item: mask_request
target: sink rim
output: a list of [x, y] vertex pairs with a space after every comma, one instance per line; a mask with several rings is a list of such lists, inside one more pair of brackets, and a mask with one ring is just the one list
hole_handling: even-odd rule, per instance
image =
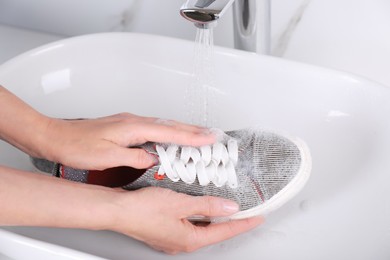
[[[177, 44], [194, 45], [193, 41], [165, 36], [142, 33], [128, 32], [106, 32], [102, 33], [98, 33], [76, 36], [62, 39], [45, 44], [20, 54], [0, 64], [0, 79], [1, 81], [2, 74], [24, 60], [28, 59], [32, 56], [37, 56], [43, 53], [49, 52], [55, 49], [69, 47], [66, 45], [74, 44], [81, 41], [96, 40], [102, 40], [106, 38], [121, 37], [132, 37], [138, 40], [144, 40], [156, 42], [156, 41], [163, 42], [168, 42]], [[333, 77], [344, 77], [354, 81], [372, 85], [373, 87], [385, 89], [386, 91], [390, 91], [390, 86], [387, 86], [367, 77], [353, 73], [341, 70], [295, 61], [273, 56], [266, 55], [220, 46], [214, 46], [214, 50], [217, 55], [232, 55], [237, 57], [240, 56], [251, 59], [260, 58], [265, 62], [279, 63], [285, 66], [291, 66], [300, 69], [308, 69], [322, 72]]]
[[[261, 60], [265, 64], [270, 63], [287, 67], [292, 66], [294, 69], [301, 70], [317, 71], [319, 73], [324, 73], [329, 76], [357, 82], [365, 85], [369, 85], [373, 90], [378, 89], [386, 91], [386, 98], [390, 92], [388, 87], [363, 77], [344, 72], [298, 62], [290, 61], [279, 58], [264, 56], [258, 56], [257, 54], [220, 47], [216, 47], [215, 50], [217, 54], [234, 56], [242, 58]], [[63, 43], [73, 42], [86, 39], [95, 39], [92, 37], [116, 37], [115, 35], [122, 37], [125, 35], [149, 41], [159, 39], [165, 43], [169, 42], [177, 44], [193, 44], [193, 42], [189, 41], [160, 36], [130, 33], [105, 33], [103, 34], [98, 34], [82, 36], [62, 40], [39, 47], [21, 55], [0, 66], [0, 84], [1, 82], [2, 73], [6, 73], [7, 69], [13, 69], [19, 62], [23, 62], [23, 59], [28, 59], [31, 55], [43, 53], [47, 51], [53, 50], [53, 48]]]

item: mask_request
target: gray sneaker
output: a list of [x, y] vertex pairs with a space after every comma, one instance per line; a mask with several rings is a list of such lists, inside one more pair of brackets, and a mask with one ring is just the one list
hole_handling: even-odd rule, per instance
[[208, 219], [202, 216], [193, 216], [192, 220], [222, 221], [226, 220], [247, 218], [259, 215], [264, 215], [280, 207], [298, 193], [303, 187], [309, 177], [311, 169], [311, 157], [308, 149], [304, 142], [298, 139], [288, 137], [268, 131], [246, 129], [219, 134], [218, 142], [210, 146], [196, 147], [186, 147], [169, 144], [146, 143], [140, 147], [159, 157], [160, 164], [146, 170], [138, 170], [128, 167], [120, 167], [99, 171], [80, 170], [57, 164], [42, 159], [32, 158], [33, 165], [40, 170], [47, 172], [52, 172], [55, 176], [75, 181], [114, 187], [120, 186], [128, 190], [135, 190], [151, 186], [166, 188], [179, 192], [195, 196], [202, 196], [207, 195], [221, 197], [235, 201], [240, 205], [240, 211], [229, 217]]

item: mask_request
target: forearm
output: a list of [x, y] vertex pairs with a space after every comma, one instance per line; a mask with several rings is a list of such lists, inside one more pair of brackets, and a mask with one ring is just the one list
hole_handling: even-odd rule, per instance
[[39, 150], [44, 148], [45, 136], [45, 132], [50, 120], [49, 118], [41, 114], [25, 103], [6, 89], [0, 85], [0, 103], [3, 109], [0, 109], [0, 138], [31, 155], [37, 156], [41, 156], [42, 152]]
[[80, 228], [97, 230], [102, 229], [107, 229], [114, 221], [116, 206], [113, 202], [115, 197], [119, 192], [112, 189], [98, 186], [76, 183], [47, 176], [12, 169], [0, 166], [0, 225], [44, 226], [50, 227]]

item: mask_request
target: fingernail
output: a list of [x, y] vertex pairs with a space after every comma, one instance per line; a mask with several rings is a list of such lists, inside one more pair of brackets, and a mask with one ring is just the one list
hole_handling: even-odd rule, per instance
[[215, 140], [217, 139], [217, 137], [212, 129], [204, 128], [200, 134], [203, 136], [210, 138], [212, 137], [214, 141]]
[[159, 163], [159, 159], [158, 155], [151, 153], [148, 152], [149, 157], [153, 160], [153, 166], [151, 167], [158, 165]]
[[202, 134], [207, 135], [213, 134], [212, 133], [212, 131], [208, 128], [203, 128], [202, 130]]
[[225, 212], [230, 213], [234, 213], [238, 211], [239, 211], [239, 207], [237, 203], [231, 201], [227, 201], [223, 203], [223, 208]]
[[226, 135], [222, 130], [215, 128], [210, 128], [206, 129], [206, 131], [207, 135], [213, 135], [214, 137], [217, 141], [221, 141], [223, 140], [225, 135]]

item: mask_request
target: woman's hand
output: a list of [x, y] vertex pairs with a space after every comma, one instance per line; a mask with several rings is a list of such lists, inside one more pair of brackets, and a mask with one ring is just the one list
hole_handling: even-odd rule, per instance
[[119, 166], [128, 166], [136, 168], [147, 168], [153, 166], [158, 160], [143, 150], [128, 147], [142, 144], [148, 141], [175, 143], [181, 145], [199, 146], [213, 143], [216, 137], [203, 128], [172, 121], [138, 116], [126, 113], [96, 119], [76, 120], [65, 120], [50, 118], [38, 112], [0, 85], [0, 104], [7, 109], [0, 109], [0, 138], [6, 141], [32, 156], [43, 158], [76, 168], [94, 170], [99, 170]]
[[[193, 215], [216, 216], [226, 216], [234, 213], [239, 209], [233, 202], [213, 197], [194, 197], [159, 188], [147, 188], [131, 192], [120, 191], [99, 186], [82, 184], [21, 171], [0, 166], [0, 206], [2, 210], [0, 216], [0, 225], [46, 226], [50, 227], [81, 228], [97, 230], [108, 229], [122, 233], [142, 241], [155, 248], [171, 254], [183, 251], [188, 252], [229, 238], [253, 228], [262, 222], [262, 218], [257, 218], [210, 225], [206, 227], [193, 226], [186, 218]], [[199, 146], [214, 143], [215, 136], [202, 128], [176, 122], [143, 117], [125, 113], [97, 119], [81, 120], [63, 120], [49, 118], [36, 111], [4, 88], [0, 86], [0, 102], [5, 109], [0, 110], [0, 138], [12, 144], [30, 155], [58, 162], [76, 168], [99, 170], [119, 166], [129, 166], [137, 168], [146, 168], [156, 164], [156, 158], [141, 149], [129, 148], [149, 141], [175, 143], [181, 145]]]
[[128, 166], [136, 168], [148, 168], [158, 163], [157, 158], [142, 149], [128, 147], [142, 144], [148, 141], [175, 143], [181, 145], [186, 145], [199, 146], [214, 143], [215, 137], [206, 129], [173, 121], [138, 116], [127, 113], [123, 113], [115, 115], [96, 119], [76, 120], [67, 120], [51, 119], [46, 132], [47, 140], [44, 158], [54, 161], [76, 168], [94, 170], [102, 170], [108, 168], [119, 166]]
[[215, 224], [211, 224], [207, 226], [194, 226], [186, 218], [193, 215], [216, 216], [227, 216], [233, 214], [238, 210], [238, 206], [233, 202], [225, 199], [214, 197], [193, 197], [166, 189], [152, 187], [141, 189], [137, 191], [129, 191], [79, 183], [38, 174], [31, 173], [0, 166], [0, 225], [36, 226], [70, 228], [78, 228], [94, 230], [110, 230], [125, 234], [143, 242], [156, 249], [172, 254], [180, 252], [190, 252], [205, 246], [225, 240], [251, 229], [262, 223], [262, 217]]
[[188, 221], [187, 217], [195, 215], [211, 216], [228, 216], [238, 211], [238, 205], [232, 201], [220, 198], [207, 196], [199, 197], [190, 196], [165, 189], [152, 187], [130, 192], [123, 192], [115, 202], [117, 209], [113, 215], [118, 216], [114, 220], [110, 229], [132, 237], [143, 242], [156, 249], [171, 254], [175, 254], [181, 252], [191, 252], [203, 247], [209, 245], [228, 239], [254, 228], [264, 222], [262, 217], [211, 224], [207, 226], [196, 226]]
[[38, 112], [0, 85], [0, 103], [5, 109], [0, 109], [0, 138], [8, 142], [32, 156], [43, 158], [76, 168], [94, 170], [99, 170], [119, 166], [128, 166], [136, 168], [147, 168], [153, 166], [158, 160], [143, 150], [128, 147], [142, 144], [148, 141], [174, 143], [181, 145], [199, 146], [214, 143], [215, 137], [211, 134], [206, 129], [173, 121], [138, 116], [126, 113], [96, 119], [76, 120], [65, 120], [50, 118]]

